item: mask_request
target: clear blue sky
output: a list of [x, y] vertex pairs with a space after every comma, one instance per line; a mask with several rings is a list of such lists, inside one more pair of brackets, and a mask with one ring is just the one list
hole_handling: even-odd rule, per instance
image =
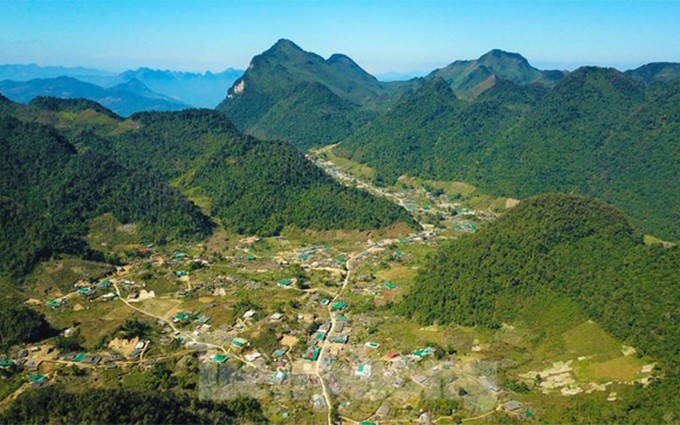
[[36, 63], [42, 65], [85, 66], [118, 71], [140, 66], [198, 71], [224, 69], [228, 67], [245, 68], [253, 55], [265, 50], [279, 38], [291, 39], [303, 48], [326, 57], [335, 52], [345, 53], [372, 73], [427, 71], [459, 59], [475, 58], [493, 48], [519, 52], [537, 67], [570, 69], [583, 64], [614, 66], [625, 69], [653, 61], [680, 61], [680, 0], [662, 1], [475, 1], [231, 1], [16, 1], [0, 0], [0, 63]]

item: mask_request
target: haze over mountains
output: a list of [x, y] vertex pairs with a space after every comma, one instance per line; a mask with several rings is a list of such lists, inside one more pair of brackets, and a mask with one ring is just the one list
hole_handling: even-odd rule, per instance
[[[0, 65], [0, 92], [16, 101], [26, 102], [35, 97], [41, 95], [60, 97], [83, 97], [92, 100], [99, 101], [97, 97], [102, 89], [112, 89], [134, 80], [142, 84], [149, 92], [149, 98], [166, 98], [166, 103], [153, 104], [145, 100], [121, 98], [116, 104], [106, 105], [122, 115], [148, 110], [176, 110], [191, 107], [202, 107], [213, 108], [223, 99], [227, 89], [236, 79], [242, 75], [243, 71], [230, 68], [222, 72], [215, 73], [209, 72], [203, 73], [157, 70], [143, 67], [118, 73], [80, 67], [71, 68], [65, 67], [42, 67], [33, 64], [29, 65]], [[73, 80], [99, 86], [79, 90], [77, 96], [67, 96], [57, 87], [51, 91], [46, 90], [45, 84], [60, 85], [59, 77], [69, 77]], [[22, 87], [22, 97], [16, 96], [6, 91], [14, 87]], [[117, 104], [123, 105], [119, 110]], [[69, 80], [71, 85], [77, 84]], [[21, 81], [25, 84], [15, 84]]]

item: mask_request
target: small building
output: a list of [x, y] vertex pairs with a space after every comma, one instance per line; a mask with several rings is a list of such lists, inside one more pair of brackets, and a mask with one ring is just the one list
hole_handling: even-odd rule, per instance
[[241, 350], [248, 346], [249, 344], [248, 340], [247, 340], [243, 338], [237, 337], [233, 339], [232, 338], [231, 345], [232, 347], [238, 349], [236, 350]]
[[246, 319], [251, 318], [255, 315], [256, 311], [254, 310], [248, 310], [243, 314], [242, 318]]
[[343, 331], [345, 327], [345, 323], [343, 322], [336, 322], [336, 323], [333, 329], [335, 332], [339, 333]]
[[225, 355], [220, 354], [216, 354], [212, 356], [211, 355], [210, 359], [215, 362], [221, 364], [226, 362], [227, 360], [227, 356]]
[[379, 348], [380, 345], [378, 343], [372, 342], [367, 342], [366, 344], [365, 342], [365, 346], [369, 348], [375, 349]]
[[320, 349], [317, 347], [314, 347], [307, 349], [303, 355], [302, 358], [306, 360], [315, 361], [317, 360], [320, 354]]
[[291, 286], [292, 283], [290, 279], [283, 279], [279, 281], [277, 285], [283, 287], [287, 287]]
[[274, 312], [270, 317], [270, 319], [274, 321], [278, 321], [282, 319], [284, 317], [284, 313], [278, 312]]
[[348, 335], [333, 335], [328, 338], [329, 342], [342, 344], [346, 344], [347, 343], [349, 338]]
[[362, 378], [370, 378], [372, 371], [372, 366], [369, 364], [360, 364], [355, 372], [355, 376]]
[[501, 406], [504, 411], [509, 412], [515, 412], [519, 411], [522, 407], [522, 403], [516, 400], [510, 400]]
[[176, 271], [175, 274], [178, 277], [183, 277], [188, 276], [188, 272], [183, 270], [179, 270], [181, 271]]
[[384, 360], [387, 361], [391, 362], [397, 360], [400, 356], [398, 352], [396, 351], [390, 351], [384, 356]]
[[287, 352], [288, 351], [288, 347], [283, 347], [281, 348], [276, 350], [272, 353], [272, 357], [276, 358], [280, 358], [284, 356]]
[[255, 351], [244, 355], [245, 360], [249, 361], [250, 362], [257, 360], [257, 359], [262, 357], [262, 356], [259, 352]]
[[336, 301], [331, 304], [331, 310], [337, 311], [345, 308], [349, 305], [346, 302], [342, 301]]
[[82, 287], [77, 290], [77, 291], [79, 295], [84, 296], [88, 296], [92, 295], [96, 292], [95, 288], [89, 287]]
[[39, 386], [45, 383], [47, 379], [46, 375], [36, 374], [29, 378], [29, 381], [32, 386]]
[[48, 307], [55, 309], [63, 306], [65, 302], [65, 300], [61, 298], [57, 299], [53, 299], [48, 301], [47, 304]]
[[287, 376], [286, 372], [282, 370], [277, 370], [273, 375], [271, 379], [271, 383], [277, 385], [281, 384], [286, 378]]

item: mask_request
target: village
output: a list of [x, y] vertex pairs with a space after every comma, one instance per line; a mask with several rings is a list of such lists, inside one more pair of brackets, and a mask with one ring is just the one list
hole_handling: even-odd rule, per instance
[[[135, 386], [145, 374], [174, 370], [202, 398], [220, 400], [246, 395], [263, 400], [274, 423], [342, 423], [365, 424], [401, 421], [405, 423], [445, 423], [497, 414], [528, 421], [535, 417], [531, 403], [519, 401], [502, 384], [492, 334], [475, 330], [422, 327], [394, 313], [393, 308], [412, 284], [419, 268], [441, 241], [474, 232], [497, 215], [493, 210], [474, 210], [443, 195], [437, 197], [422, 188], [391, 190], [375, 188], [328, 162], [321, 166], [340, 180], [366, 187], [394, 200], [412, 212], [423, 228], [418, 232], [399, 229], [369, 235], [307, 234], [298, 231], [271, 238], [246, 237], [219, 232], [205, 243], [188, 246], [126, 246], [126, 263], [92, 273], [77, 269], [81, 277], [67, 285], [62, 282], [44, 284], [36, 296], [28, 301], [64, 327], [56, 341], [40, 346], [20, 348], [7, 358], [0, 359], [0, 368], [8, 374], [21, 377], [8, 391], [13, 398], [25, 388], [84, 379]], [[563, 385], [542, 386], [547, 392], [574, 391], [575, 381], [567, 379]], [[639, 379], [648, 377], [654, 365], [645, 365]], [[609, 391], [610, 385], [599, 384], [588, 391]], [[544, 375], [549, 383], [551, 376], [570, 372], [560, 369]], [[525, 383], [534, 383], [537, 372], [525, 375]]]

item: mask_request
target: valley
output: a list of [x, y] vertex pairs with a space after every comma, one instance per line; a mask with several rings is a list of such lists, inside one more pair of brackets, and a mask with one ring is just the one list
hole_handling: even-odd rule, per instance
[[[379, 188], [328, 159], [323, 150], [309, 154], [332, 177], [395, 202], [409, 210], [424, 228], [417, 233], [399, 226], [373, 232], [284, 230], [279, 237], [245, 237], [220, 230], [199, 244], [139, 245], [119, 236], [122, 232], [134, 236], [135, 229], [112, 223], [91, 228], [88, 240], [113, 251], [127, 252], [128, 260], [113, 271], [93, 263], [63, 259], [42, 264], [29, 278], [28, 302], [69, 335], [43, 344], [5, 360], [24, 369], [3, 384], [6, 402], [23, 392], [26, 386], [62, 385], [67, 389], [85, 385], [136, 389], [158, 384], [156, 376], [171, 376], [175, 386], [209, 400], [228, 400], [243, 396], [258, 399], [271, 423], [420, 423], [499, 422], [521, 418], [554, 420], [553, 403], [572, 405], [571, 399], [586, 396], [607, 404], [626, 398], [636, 382], [645, 386], [654, 375], [654, 359], [639, 355], [636, 348], [624, 345], [594, 322], [583, 319], [569, 324], [555, 325], [556, 332], [540, 337], [542, 324], [567, 306], [555, 305], [556, 311], [536, 311], [531, 321], [505, 324], [497, 330], [460, 326], [424, 326], [395, 312], [394, 307], [413, 286], [416, 274], [442, 243], [485, 228], [501, 214], [507, 200], [490, 200], [437, 190], [436, 195], [411, 179], [405, 187]], [[63, 343], [71, 339], [77, 344], [69, 350]]]

